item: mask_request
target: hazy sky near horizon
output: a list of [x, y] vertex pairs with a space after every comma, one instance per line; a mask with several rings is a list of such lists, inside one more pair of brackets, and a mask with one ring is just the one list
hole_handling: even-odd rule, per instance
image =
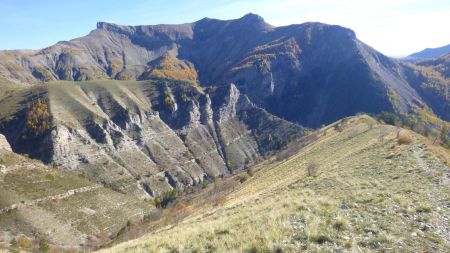
[[68, 40], [85, 35], [94, 29], [97, 21], [103, 21], [129, 25], [154, 24], [172, 24], [192, 22], [205, 17], [224, 19], [238, 18], [250, 12], [261, 15], [269, 23], [277, 26], [314, 21], [340, 25], [350, 28], [356, 32], [358, 38], [385, 54], [392, 56], [406, 55], [430, 47], [437, 47], [450, 44], [450, 33], [447, 29], [450, 24], [450, 0], [309, 0], [195, 0], [156, 0], [152, 1], [136, 0], [117, 1], [111, 0], [69, 1], [53, 0], [0, 0], [0, 49], [37, 49], [49, 46], [61, 40]]

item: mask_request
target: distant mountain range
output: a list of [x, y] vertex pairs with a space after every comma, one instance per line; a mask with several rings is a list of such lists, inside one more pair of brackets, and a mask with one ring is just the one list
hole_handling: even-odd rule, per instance
[[414, 53], [406, 57], [406, 59], [414, 61], [418, 61], [427, 59], [436, 58], [444, 55], [450, 53], [450, 44], [448, 45], [436, 48], [427, 48], [419, 52]]

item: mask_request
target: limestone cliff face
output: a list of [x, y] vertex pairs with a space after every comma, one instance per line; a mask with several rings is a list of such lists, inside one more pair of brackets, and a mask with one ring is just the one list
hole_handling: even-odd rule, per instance
[[7, 140], [6, 140], [5, 136], [0, 134], [0, 149], [3, 149], [8, 151], [12, 151], [11, 147]]
[[[18, 153], [28, 152], [32, 158], [48, 157], [46, 161], [81, 174], [85, 177], [104, 184], [118, 191], [129, 193], [145, 198], [150, 198], [172, 188], [183, 189], [217, 177], [227, 176], [234, 170], [238, 170], [255, 163], [262, 155], [280, 148], [290, 140], [302, 134], [302, 128], [297, 125], [278, 118], [255, 105], [232, 84], [217, 88], [214, 92], [205, 93], [188, 82], [161, 79], [152, 81], [122, 83], [98, 82], [55, 85], [47, 88], [46, 96], [53, 119], [53, 127], [42, 136], [30, 138], [22, 138], [23, 132], [17, 131], [22, 116], [18, 114], [16, 122], [11, 122], [5, 132], [14, 142], [14, 148]], [[30, 145], [46, 149], [27, 149]]]

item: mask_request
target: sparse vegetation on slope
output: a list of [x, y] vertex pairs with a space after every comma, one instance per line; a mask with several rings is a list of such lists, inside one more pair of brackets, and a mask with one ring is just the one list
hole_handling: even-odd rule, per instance
[[[140, 239], [119, 245], [104, 252], [330, 252], [334, 251], [349, 252], [353, 251], [432, 252], [446, 252], [450, 251], [448, 197], [450, 192], [448, 167], [435, 153], [426, 139], [408, 130], [404, 130], [414, 141], [408, 145], [398, 145], [397, 140], [397, 131], [395, 127], [381, 124], [366, 116], [348, 119], [342, 123], [342, 132], [335, 131], [333, 125], [320, 130], [318, 140], [306, 146], [295, 155], [285, 160], [259, 165], [254, 176], [241, 184], [217, 206], [208, 205], [192, 210], [193, 214], [176, 225], [161, 228]], [[313, 163], [320, 164], [320, 170], [315, 177], [308, 177], [308, 166]], [[379, 132], [386, 132], [383, 141], [379, 139]]]
[[110, 241], [129, 219], [141, 219], [155, 208], [141, 200], [115, 192], [100, 185], [79, 177], [61, 169], [45, 166], [41, 162], [27, 158], [5, 150], [0, 149], [0, 252], [3, 246], [16, 253], [20, 250], [31, 251], [42, 251], [45, 247], [51, 252], [60, 252], [65, 249], [77, 252], [77, 250], [94, 248]]
[[145, 80], [153, 78], [166, 78], [176, 80], [182, 80], [186, 81], [197, 82], [198, 76], [194, 66], [190, 63], [180, 60], [174, 57], [167, 54], [151, 63], [151, 66], [141, 75], [140, 79]]

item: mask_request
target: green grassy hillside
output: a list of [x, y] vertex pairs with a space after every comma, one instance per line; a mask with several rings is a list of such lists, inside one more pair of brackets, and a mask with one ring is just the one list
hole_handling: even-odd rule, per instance
[[[426, 139], [408, 130], [401, 130], [398, 135], [396, 127], [381, 124], [366, 116], [358, 116], [324, 128], [317, 133], [318, 139], [305, 147], [293, 156], [285, 160], [274, 160], [257, 166], [255, 174], [242, 182], [229, 194], [224, 197], [219, 194], [208, 197], [208, 203], [184, 207], [192, 214], [182, 221], [162, 227], [139, 239], [124, 243], [101, 252], [315, 252], [450, 252], [450, 219], [449, 152], [429, 144]], [[200, 198], [197, 203], [203, 203]]]

